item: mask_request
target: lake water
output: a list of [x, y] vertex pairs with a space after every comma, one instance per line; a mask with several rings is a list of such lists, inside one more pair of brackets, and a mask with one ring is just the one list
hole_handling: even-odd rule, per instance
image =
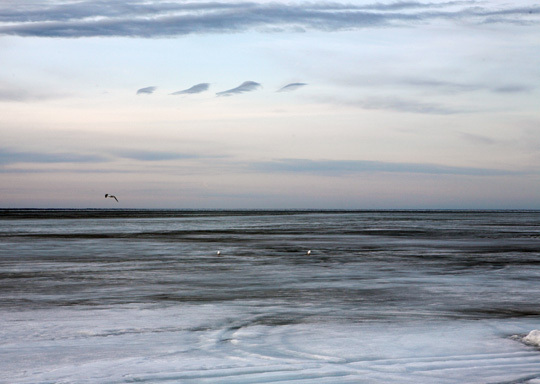
[[5, 383], [494, 383], [540, 383], [540, 348], [522, 339], [531, 331], [540, 328], [540, 211], [187, 211], [147, 210], [0, 210], [0, 382]]

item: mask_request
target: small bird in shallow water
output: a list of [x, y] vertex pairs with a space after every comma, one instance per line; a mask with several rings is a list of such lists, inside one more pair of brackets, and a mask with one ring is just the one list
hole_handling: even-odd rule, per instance
[[218, 257], [221, 253], [222, 252], [218, 250], [216, 253], [217, 256], [218, 254]]
[[105, 194], [105, 198], [112, 198], [116, 200], [118, 203], [118, 198], [117, 200], [116, 196], [107, 194]]
[[309, 250], [305, 253], [308, 255], [312, 254], [311, 253], [311, 250]]

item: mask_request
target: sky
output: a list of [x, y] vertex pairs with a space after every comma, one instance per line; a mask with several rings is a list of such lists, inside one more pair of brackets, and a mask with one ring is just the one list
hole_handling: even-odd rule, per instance
[[[49, 0], [0, 0], [0, 208], [357, 209], [540, 209], [540, 4], [535, 1], [394, 1], [372, 0], [305, 1]], [[117, 195], [119, 202], [104, 198], [105, 193]]]

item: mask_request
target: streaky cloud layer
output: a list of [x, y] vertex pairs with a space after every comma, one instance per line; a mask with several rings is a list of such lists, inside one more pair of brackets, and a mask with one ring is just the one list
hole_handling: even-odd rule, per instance
[[499, 7], [488, 3], [453, 1], [444, 3], [400, 2], [389, 4], [372, 3], [362, 5], [332, 2], [289, 3], [243, 2], [228, 3], [208, 2], [165, 2], [129, 0], [111, 2], [105, 1], [69, 1], [58, 4], [53, 2], [27, 3], [12, 0], [3, 2], [0, 6], [0, 35], [55, 37], [84, 37], [107, 36], [142, 37], [176, 36], [197, 33], [229, 33], [268, 28], [274, 31], [285, 30], [315, 30], [332, 31], [391, 26], [415, 25], [443, 20], [457, 22], [468, 21], [476, 24], [495, 23], [506, 23], [528, 25], [539, 25], [540, 5]]
[[[130, 149], [130, 148], [110, 150], [103, 150], [98, 153], [88, 153], [84, 154], [80, 153], [37, 150], [30, 151], [26, 150], [21, 150], [5, 147], [0, 147], [0, 168], [16, 164], [30, 164], [34, 163], [57, 164], [80, 164], [103, 163], [112, 163], [119, 159], [126, 159], [144, 162], [154, 162], [178, 160], [209, 159], [213, 159], [220, 156], [213, 155], [211, 156], [192, 153], [143, 149]], [[13, 170], [13, 172], [18, 171], [24, 172], [24, 169]], [[10, 170], [7, 168], [1, 171]]]
[[209, 83], [201, 83], [193, 86], [187, 89], [171, 93], [171, 95], [196, 94], [209, 90]]
[[8, 85], [0, 84], [0, 102], [8, 101], [9, 102], [17, 102], [38, 101], [59, 98], [65, 97], [68, 95], [57, 90], [41, 89], [37, 89], [30, 87], [26, 89], [17, 85]]
[[393, 96], [383, 97], [368, 97], [361, 99], [346, 99], [340, 96], [332, 97], [318, 97], [312, 98], [319, 102], [333, 104], [345, 107], [349, 107], [367, 110], [382, 110], [403, 113], [410, 113], [428, 115], [448, 115], [472, 113], [476, 111], [470, 107], [455, 107], [437, 103], [419, 101], [412, 98], [398, 98]]
[[217, 96], [231, 96], [231, 95], [254, 91], [261, 87], [261, 84], [258, 83], [253, 81], [244, 81], [240, 86], [224, 91], [216, 93]]
[[113, 153], [120, 157], [139, 161], [158, 161], [177, 160], [198, 158], [198, 156], [191, 154], [182, 153], [174, 152], [158, 151], [144, 150], [118, 150]]
[[453, 175], [488, 176], [522, 175], [522, 172], [508, 170], [485, 168], [451, 166], [422, 163], [404, 163], [377, 161], [355, 160], [321, 160], [299, 159], [279, 159], [274, 161], [258, 162], [253, 164], [251, 167], [261, 172], [294, 173], [311, 173], [337, 175], [373, 172], [404, 173], [434, 174]]
[[62, 152], [40, 152], [18, 151], [7, 148], [0, 148], [0, 165], [4, 165], [20, 163], [84, 163], [105, 162], [109, 160], [107, 157], [93, 154], [86, 154]]

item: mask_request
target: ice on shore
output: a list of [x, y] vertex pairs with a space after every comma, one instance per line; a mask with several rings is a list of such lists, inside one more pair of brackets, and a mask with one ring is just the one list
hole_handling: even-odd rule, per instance
[[532, 330], [529, 334], [522, 339], [524, 343], [535, 346], [540, 347], [540, 330]]
[[[522, 334], [534, 327], [534, 320], [506, 321], [447, 321], [387, 322], [300, 321], [273, 324], [265, 311], [244, 305], [219, 305], [214, 303], [165, 307], [132, 306], [94, 309], [63, 308], [59, 310], [15, 311], [4, 313], [0, 320], [0, 382], [23, 384], [62, 382], [119, 384], [129, 382], [240, 384], [291, 382], [308, 384], [339, 383], [459, 384], [464, 383], [511, 382], [537, 383], [540, 378], [540, 353], [505, 335]], [[271, 314], [287, 315], [286, 308], [275, 307]], [[540, 331], [529, 334], [537, 343]]]

